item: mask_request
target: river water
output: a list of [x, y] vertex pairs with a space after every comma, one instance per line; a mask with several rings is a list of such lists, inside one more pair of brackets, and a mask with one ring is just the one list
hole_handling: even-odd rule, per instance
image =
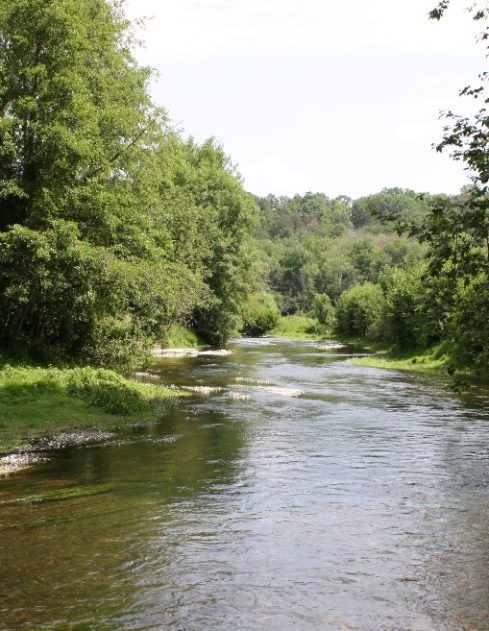
[[165, 382], [196, 388], [192, 397], [172, 403], [160, 422], [149, 427], [135, 427], [102, 445], [53, 451], [46, 462], [0, 481], [0, 629], [112, 630], [241, 631], [264, 629], [273, 631], [346, 630], [372, 631], [489, 630], [489, 410], [487, 392], [477, 390], [463, 397], [450, 392], [443, 380], [351, 365], [347, 354], [328, 350], [316, 342], [273, 340], [242, 340], [233, 344], [231, 356], [159, 360], [152, 370]]

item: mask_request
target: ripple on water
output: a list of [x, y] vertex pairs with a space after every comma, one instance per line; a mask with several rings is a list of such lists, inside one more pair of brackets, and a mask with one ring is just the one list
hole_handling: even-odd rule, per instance
[[[489, 503], [489, 412], [484, 392], [472, 398], [447, 392], [443, 384], [432, 379], [354, 366], [316, 351], [317, 342], [246, 341], [233, 345], [233, 359], [214, 357], [179, 361], [160, 359], [157, 366], [164, 380], [220, 396], [197, 396], [178, 400], [158, 424], [136, 428], [98, 448], [57, 451], [45, 467], [6, 478], [0, 489], [9, 501], [0, 510], [2, 529], [0, 568], [2, 625], [8, 628], [180, 629], [226, 631], [231, 628], [276, 631], [356, 630], [369, 631], [488, 631]], [[16, 498], [40, 498], [51, 501], [19, 503]]]
[[304, 394], [304, 391], [300, 389], [282, 386], [275, 386], [269, 385], [263, 386], [257, 385], [253, 387], [254, 389], [264, 391], [268, 393], [277, 395], [285, 397], [291, 397], [293, 398], [298, 397]]

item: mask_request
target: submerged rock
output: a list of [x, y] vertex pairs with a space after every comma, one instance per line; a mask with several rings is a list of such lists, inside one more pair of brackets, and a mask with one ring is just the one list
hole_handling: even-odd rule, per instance
[[139, 372], [135, 372], [134, 375], [135, 377], [148, 379], [159, 380], [161, 377], [157, 374], [153, 373], [149, 371], [143, 371]]
[[27, 452], [29, 453], [14, 453], [0, 458], [0, 477], [8, 475], [27, 468], [37, 463], [44, 462], [48, 460], [45, 456], [35, 453]]
[[228, 356], [232, 354], [232, 351], [225, 349], [219, 349], [217, 350], [211, 350], [199, 351], [198, 354], [200, 356]]
[[19, 452], [0, 457], [0, 477], [5, 476], [20, 471], [36, 464], [49, 461], [44, 452], [71, 447], [78, 447], [86, 445], [92, 445], [105, 442], [117, 436], [114, 432], [93, 431], [87, 431], [83, 432], [63, 432], [56, 435], [39, 438], [35, 443]]
[[201, 386], [183, 386], [182, 388], [189, 391], [206, 396], [210, 395], [210, 394], [219, 392], [223, 389], [219, 387]]
[[288, 397], [298, 397], [304, 394], [304, 391], [300, 389], [288, 387], [274, 386], [255, 386], [253, 388], [265, 391], [269, 393], [274, 394], [281, 396]]
[[327, 351], [332, 350], [337, 350], [341, 349], [346, 348], [346, 345], [342, 343], [338, 342], [329, 342], [331, 343], [326, 343], [319, 345], [315, 346], [317, 350], [323, 350]]
[[153, 348], [153, 357], [168, 358], [190, 357], [209, 356], [227, 356], [233, 354], [229, 349], [200, 350], [192, 348], [170, 348], [164, 349], [157, 346]]
[[87, 431], [85, 432], [65, 432], [51, 436], [44, 437], [35, 442], [35, 447], [36, 451], [47, 451], [71, 447], [77, 447], [105, 441], [112, 439], [116, 434], [112, 432], [94, 431]]
[[246, 401], [251, 399], [251, 395], [239, 392], [230, 392], [228, 396], [231, 400], [240, 401]]
[[199, 353], [196, 349], [182, 348], [164, 349], [155, 347], [153, 350], [153, 357], [165, 357], [169, 358], [188, 357], [197, 357]]

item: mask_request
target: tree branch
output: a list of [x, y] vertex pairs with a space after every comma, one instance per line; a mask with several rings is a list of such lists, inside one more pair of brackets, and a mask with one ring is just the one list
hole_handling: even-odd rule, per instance
[[[114, 163], [116, 160], [133, 146], [146, 134], [156, 121], [152, 118], [147, 125], [143, 128], [129, 144], [124, 146], [111, 157], [108, 162], [110, 164]], [[86, 175], [85, 180], [90, 179], [94, 177], [104, 169], [104, 166], [100, 166], [90, 172]]]

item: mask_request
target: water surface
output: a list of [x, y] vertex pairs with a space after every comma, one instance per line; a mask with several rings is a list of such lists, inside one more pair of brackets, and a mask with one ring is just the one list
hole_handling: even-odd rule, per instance
[[232, 356], [160, 360], [152, 369], [164, 382], [194, 388], [194, 397], [173, 403], [159, 423], [120, 434], [106, 444], [51, 452], [49, 461], [0, 481], [0, 630], [33, 629], [127, 630], [166, 629], [186, 631], [271, 630], [296, 631], [353, 629], [360, 631], [489, 630], [489, 416], [487, 392], [475, 391], [463, 398], [450, 392], [442, 380], [353, 366], [345, 353], [324, 351], [317, 343], [276, 340], [245, 340], [232, 344]]

